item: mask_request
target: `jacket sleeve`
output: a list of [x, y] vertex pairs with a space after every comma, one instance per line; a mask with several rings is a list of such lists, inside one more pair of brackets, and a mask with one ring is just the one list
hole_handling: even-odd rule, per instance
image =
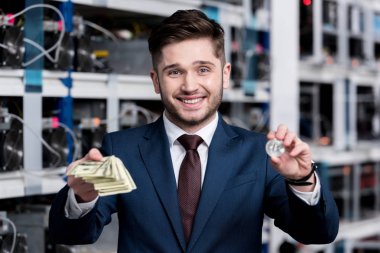
[[330, 191], [326, 185], [321, 182], [321, 192], [320, 199], [317, 205], [311, 206], [306, 203], [296, 196], [285, 182], [282, 176], [276, 173], [272, 167], [268, 165], [268, 175], [269, 180], [267, 184], [267, 191], [265, 207], [265, 211], [268, 216], [275, 219], [275, 225], [291, 236], [297, 241], [304, 244], [325, 244], [333, 242], [337, 235], [339, 227], [339, 216], [336, 204]]
[[[84, 244], [89, 244], [94, 242], [99, 238], [104, 226], [110, 222], [112, 213], [116, 212], [116, 196], [100, 197], [94, 207], [89, 213], [78, 219], [70, 219], [65, 217], [65, 205], [67, 200], [69, 187], [67, 185], [58, 192], [51, 206], [49, 214], [49, 233], [52, 241], [55, 243], [71, 245]], [[109, 150], [110, 143], [107, 137], [103, 142], [103, 147], [102, 151], [105, 155]]]

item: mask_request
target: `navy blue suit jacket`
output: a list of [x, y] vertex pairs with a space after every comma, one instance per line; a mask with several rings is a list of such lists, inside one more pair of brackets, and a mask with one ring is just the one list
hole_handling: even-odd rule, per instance
[[49, 220], [50, 233], [55, 243], [70, 244], [88, 244], [96, 241], [105, 225], [110, 222], [112, 213], [118, 212], [119, 227], [118, 252], [136, 252], [173, 253], [186, 252], [203, 253], [260, 252], [262, 227], [264, 213], [275, 220], [275, 224], [303, 244], [328, 243], [335, 239], [339, 224], [338, 212], [332, 196], [327, 188], [322, 184], [320, 202], [315, 206], [309, 206], [294, 195], [285, 183], [283, 177], [279, 175], [271, 165], [265, 150], [266, 136], [228, 125], [221, 118], [209, 148], [208, 162], [200, 200], [189, 244], [185, 243], [177, 197], [177, 189], [171, 159], [168, 140], [162, 118], [151, 124], [140, 127], [107, 134], [104, 139], [102, 149], [103, 155], [114, 155], [120, 158], [128, 169], [137, 186], [136, 190], [131, 193], [100, 197], [92, 211], [80, 219], [67, 219], [64, 215], [64, 206], [67, 198], [68, 186], [64, 187], [57, 195], [51, 207]]

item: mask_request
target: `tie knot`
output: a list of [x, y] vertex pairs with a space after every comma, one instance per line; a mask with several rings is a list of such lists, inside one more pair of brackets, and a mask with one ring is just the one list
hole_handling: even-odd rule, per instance
[[200, 136], [196, 135], [190, 135], [184, 134], [178, 138], [178, 140], [183, 147], [184, 147], [186, 151], [191, 150], [196, 150], [198, 147], [203, 141], [203, 140]]

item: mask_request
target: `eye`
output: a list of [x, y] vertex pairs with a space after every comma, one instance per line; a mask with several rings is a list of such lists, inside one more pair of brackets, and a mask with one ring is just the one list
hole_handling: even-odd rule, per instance
[[171, 76], [175, 77], [181, 75], [181, 72], [179, 70], [175, 69], [168, 71], [168, 75]]
[[210, 72], [210, 69], [207, 67], [200, 67], [199, 70], [200, 73], [202, 74]]

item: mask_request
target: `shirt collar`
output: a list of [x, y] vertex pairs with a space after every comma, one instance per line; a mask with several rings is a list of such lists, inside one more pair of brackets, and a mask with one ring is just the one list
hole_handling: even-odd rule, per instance
[[[169, 120], [164, 111], [163, 116], [163, 118], [165, 130], [167, 134], [169, 142], [169, 144], [171, 147], [175, 144], [174, 143], [180, 136], [184, 134], [189, 134]], [[208, 147], [209, 147], [214, 133], [216, 129], [218, 123], [218, 119], [219, 115], [216, 111], [216, 116], [211, 122], [201, 129], [194, 133], [195, 134], [201, 137]]]

